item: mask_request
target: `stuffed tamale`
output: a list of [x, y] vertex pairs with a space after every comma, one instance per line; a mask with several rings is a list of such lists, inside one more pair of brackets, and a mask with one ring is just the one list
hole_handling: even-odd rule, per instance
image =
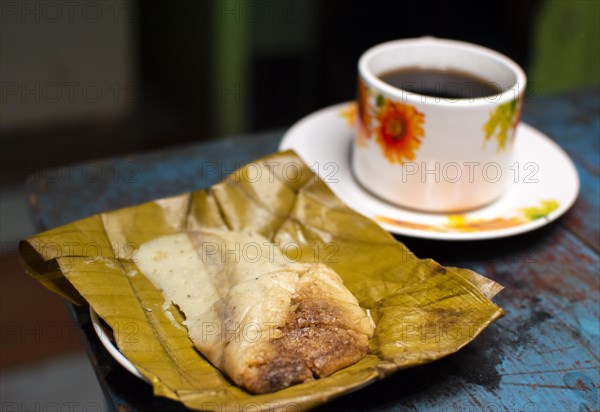
[[165, 310], [172, 304], [176, 305], [186, 318], [184, 323], [195, 346], [204, 356], [237, 384], [254, 393], [265, 393], [329, 375], [358, 361], [366, 355], [369, 341], [374, 329], [372, 321], [359, 305], [356, 298], [344, 286], [341, 278], [327, 265], [320, 263], [298, 263], [285, 256], [277, 245], [253, 232], [243, 233], [212, 229], [187, 231], [160, 237], [141, 245], [136, 257], [136, 265], [162, 292], [165, 299]]

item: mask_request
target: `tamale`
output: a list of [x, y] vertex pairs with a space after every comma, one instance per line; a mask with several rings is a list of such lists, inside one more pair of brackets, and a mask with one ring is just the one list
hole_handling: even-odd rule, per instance
[[[373, 221], [355, 212], [342, 203], [294, 152], [281, 152], [267, 156], [239, 169], [222, 182], [210, 188], [103, 213], [39, 234], [21, 242], [20, 251], [25, 269], [43, 285], [78, 304], [88, 303], [112, 329], [118, 349], [152, 383], [155, 394], [179, 401], [194, 410], [260, 409], [267, 410], [304, 410], [383, 378], [398, 370], [430, 362], [456, 352], [471, 341], [504, 312], [490, 300], [503, 287], [470, 270], [444, 267], [430, 259], [420, 259]], [[377, 326], [369, 343], [369, 353], [361, 360], [326, 377], [260, 395], [250, 394], [228, 379], [200, 354], [189, 337], [180, 311], [172, 306], [168, 311], [163, 310], [165, 296], [146, 276], [139, 274], [139, 246], [158, 238], [187, 231], [201, 231], [215, 229], [258, 233], [273, 243], [296, 246], [281, 249], [290, 260], [306, 263], [323, 262], [343, 279], [344, 285], [370, 314]]]
[[331, 374], [358, 361], [367, 354], [368, 340], [373, 334], [372, 322], [359, 306], [355, 297], [345, 288], [339, 275], [322, 263], [302, 263], [291, 261], [282, 254], [279, 247], [258, 234], [206, 229], [163, 236], [141, 245], [137, 257], [137, 266], [165, 296], [165, 311], [173, 304], [183, 312], [188, 333], [194, 344], [214, 365], [224, 372], [237, 384], [254, 393], [269, 392]]

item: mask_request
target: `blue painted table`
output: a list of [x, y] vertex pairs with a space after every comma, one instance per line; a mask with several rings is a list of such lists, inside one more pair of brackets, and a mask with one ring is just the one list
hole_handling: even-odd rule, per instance
[[[576, 163], [582, 185], [581, 193], [574, 207], [559, 220], [534, 232], [509, 238], [471, 243], [430, 241], [403, 237], [398, 238], [421, 257], [430, 257], [443, 264], [469, 267], [503, 284], [506, 288], [494, 301], [506, 310], [506, 316], [487, 329], [472, 343], [457, 353], [432, 364], [404, 371], [323, 406], [321, 410], [376, 411], [600, 411], [600, 259], [600, 89], [593, 88], [563, 95], [528, 99], [524, 111], [524, 121], [548, 134], [564, 148]], [[218, 141], [87, 163], [38, 173], [29, 178], [30, 206], [38, 228], [45, 230], [100, 212], [209, 186], [237, 167], [270, 152], [276, 151], [282, 131], [229, 138]], [[177, 403], [152, 396], [151, 388], [122, 369], [102, 347], [92, 330], [86, 308], [72, 307], [73, 314], [79, 323], [90, 358], [111, 408], [121, 411], [177, 411], [186, 409]]]

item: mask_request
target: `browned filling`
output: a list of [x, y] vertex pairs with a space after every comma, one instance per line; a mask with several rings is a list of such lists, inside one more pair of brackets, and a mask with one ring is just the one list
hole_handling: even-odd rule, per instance
[[281, 328], [282, 337], [272, 340], [267, 361], [254, 365], [252, 373], [245, 382], [247, 389], [255, 393], [264, 393], [278, 390], [291, 385], [330, 375], [335, 372], [358, 361], [367, 354], [368, 339], [365, 335], [354, 332], [350, 327], [352, 320], [338, 307], [322, 298], [318, 300], [313, 296], [314, 291], [304, 289], [292, 302], [289, 320], [285, 327]]

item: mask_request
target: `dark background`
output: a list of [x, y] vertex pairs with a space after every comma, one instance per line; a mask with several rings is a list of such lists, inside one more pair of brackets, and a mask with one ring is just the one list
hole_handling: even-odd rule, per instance
[[[193, 140], [221, 135], [222, 131], [213, 119], [216, 102], [221, 98], [239, 103], [245, 112], [243, 132], [287, 126], [309, 113], [325, 106], [354, 98], [358, 57], [369, 47], [388, 40], [429, 35], [463, 40], [484, 45], [506, 53], [526, 68], [530, 57], [530, 44], [539, 2], [511, 0], [488, 3], [478, 3], [455, 1], [383, 1], [351, 2], [342, 0], [314, 1], [296, 1], [222, 2], [217, 11], [207, 3], [198, 13], [200, 21], [189, 15], [190, 21], [183, 21], [183, 25], [202, 25], [201, 31], [206, 34], [225, 21], [241, 24], [246, 20], [248, 37], [247, 76], [236, 95], [235, 84], [226, 85], [224, 90], [212, 91], [199, 80], [191, 93], [188, 87], [173, 87], [169, 83], [174, 76], [210, 81], [219, 77], [205, 55], [213, 54], [219, 45], [209, 41], [179, 45], [174, 57], [177, 67], [166, 61], [164, 53], [181, 38], [181, 25], [169, 25], [160, 35], [162, 40], [157, 48], [154, 30], [158, 21], [164, 20], [164, 11], [154, 3], [140, 3], [141, 27], [140, 57], [142, 64], [141, 78], [145, 91], [160, 89], [165, 102], [172, 105], [190, 131], [185, 137]], [[199, 51], [193, 58], [200, 64], [185, 64], [190, 57], [185, 50]], [[171, 16], [176, 21], [186, 11], [183, 7]], [[271, 42], [271, 47], [260, 46]], [[283, 34], [296, 31], [295, 35]]]
[[[418, 1], [214, 0], [165, 2], [108, 0], [92, 2], [82, 1], [71, 17], [65, 2], [56, 2], [61, 18], [55, 18], [57, 12], [40, 1], [10, 1], [2, 3], [2, 86], [1, 144], [2, 183], [19, 183], [28, 175], [44, 168], [91, 159], [267, 129], [285, 128], [310, 112], [354, 97], [357, 58], [368, 48], [383, 41], [428, 35], [468, 41], [496, 49], [517, 61], [529, 74], [529, 94], [566, 90], [599, 82], [598, 27], [600, 20], [599, 1], [587, 0]], [[76, 81], [81, 88], [91, 82], [101, 88], [103, 101], [52, 102], [45, 87], [58, 85], [66, 97], [68, 81]], [[38, 96], [23, 94], [24, 90], [38, 87]]]

